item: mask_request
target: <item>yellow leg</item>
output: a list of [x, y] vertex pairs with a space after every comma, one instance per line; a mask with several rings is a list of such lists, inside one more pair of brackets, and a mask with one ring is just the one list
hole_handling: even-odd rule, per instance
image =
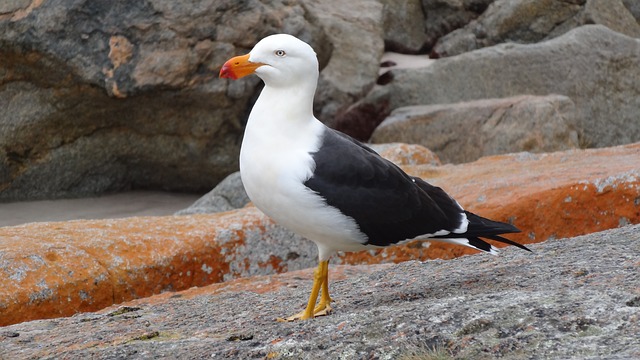
[[314, 309], [314, 316], [320, 316], [329, 314], [333, 310], [330, 306], [330, 302], [333, 302], [329, 294], [328, 285], [329, 281], [328, 280], [328, 260], [323, 268], [322, 277], [322, 288], [320, 301], [318, 305]]
[[[329, 314], [331, 310], [329, 303], [332, 301], [329, 295], [328, 286], [328, 260], [326, 261], [320, 261], [317, 268], [314, 273], [314, 280], [311, 292], [306, 309], [303, 311], [287, 318], [278, 318], [277, 321], [290, 321], [310, 319], [317, 316], [321, 316]], [[319, 293], [321, 296], [320, 303], [316, 307], [316, 303]]]

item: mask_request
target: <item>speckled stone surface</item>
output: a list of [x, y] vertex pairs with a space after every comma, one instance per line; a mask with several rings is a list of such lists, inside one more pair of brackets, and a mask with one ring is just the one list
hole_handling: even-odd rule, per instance
[[305, 322], [279, 323], [273, 319], [302, 309], [309, 290], [311, 270], [304, 270], [278, 275], [247, 278], [175, 293], [166, 293], [108, 308], [98, 313], [86, 313], [67, 318], [34, 321], [0, 328], [0, 359], [69, 358], [115, 359], [132, 358], [157, 359], [230, 358], [315, 359], [319, 358], [366, 359], [426, 358], [437, 355], [441, 358], [492, 359], [497, 357], [511, 359], [573, 358], [578, 359], [630, 359], [640, 357], [640, 224], [569, 239], [552, 240], [531, 246], [534, 252], [528, 253], [512, 248], [505, 249], [499, 258], [486, 255], [465, 256], [454, 260], [412, 261], [396, 265], [334, 266], [330, 268], [331, 290], [335, 301], [333, 314]]
[[[0, 228], [0, 326], [31, 320], [72, 315], [77, 312], [96, 311], [111, 305], [168, 291], [175, 291], [238, 278], [297, 270], [315, 266], [317, 253], [315, 245], [276, 225], [253, 206], [233, 211], [215, 214], [40, 223]], [[467, 209], [488, 218], [511, 222], [524, 232], [510, 235], [511, 239], [523, 243], [539, 242], [554, 238], [571, 237], [640, 222], [640, 143], [603, 149], [577, 150], [545, 154], [522, 153], [488, 157], [462, 165], [403, 164], [405, 170], [445, 189]], [[340, 254], [332, 260], [332, 264], [369, 264], [440, 258], [447, 259], [478, 252], [469, 248], [434, 242], [412, 242], [402, 246]]]

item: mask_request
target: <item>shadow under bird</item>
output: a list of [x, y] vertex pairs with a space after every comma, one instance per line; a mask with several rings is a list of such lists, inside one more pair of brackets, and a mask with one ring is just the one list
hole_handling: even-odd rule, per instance
[[355, 139], [327, 127], [313, 116], [313, 101], [319, 74], [317, 55], [308, 44], [290, 35], [279, 34], [263, 38], [248, 54], [230, 59], [222, 67], [219, 77], [236, 79], [255, 73], [266, 84], [250, 113], [240, 152], [240, 172], [247, 194], [256, 207], [278, 223], [314, 242], [318, 248], [319, 263], [306, 309], [292, 316], [278, 320], [291, 321], [325, 315], [331, 311], [328, 284], [328, 264], [330, 256], [337, 251], [353, 251], [393, 245], [416, 239], [441, 241], [470, 247], [496, 255], [498, 249], [480, 238], [485, 238], [513, 245], [529, 251], [526, 247], [499, 235], [520, 232], [512, 225], [487, 219], [466, 211], [447, 193], [419, 178], [408, 175], [398, 167]]

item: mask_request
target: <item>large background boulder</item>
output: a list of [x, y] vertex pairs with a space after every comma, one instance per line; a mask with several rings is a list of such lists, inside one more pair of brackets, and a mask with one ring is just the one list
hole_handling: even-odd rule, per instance
[[[0, 125], [0, 201], [92, 195], [134, 188], [205, 192], [237, 168], [237, 157], [245, 120], [262, 84], [254, 77], [232, 82], [216, 78], [218, 69], [227, 58], [248, 51], [259, 39], [274, 33], [290, 33], [310, 43], [317, 52], [322, 70], [314, 108], [318, 117], [327, 124], [365, 140], [390, 111], [405, 105], [425, 105], [530, 94], [543, 95], [554, 93], [567, 96], [576, 104], [576, 117], [582, 146], [604, 146], [638, 141], [637, 129], [626, 130], [636, 108], [637, 91], [629, 81], [636, 76], [638, 44], [619, 34], [640, 35], [636, 3], [625, 0], [581, 0], [562, 2], [547, 0], [378, 0], [336, 1], [286, 0], [212, 1], [184, 4], [160, 0], [131, 3], [62, 0], [54, 1], [13, 1], [0, 4]], [[439, 48], [470, 50], [488, 46], [487, 51], [466, 53], [452, 61], [439, 60], [427, 69], [411, 71], [392, 70], [380, 76], [380, 60], [385, 50], [414, 54], [431, 52], [434, 57], [461, 53]], [[512, 45], [490, 46], [507, 41], [535, 42], [555, 37], [587, 22], [603, 24], [620, 33], [593, 28], [572, 33], [557, 41], [534, 44], [529, 48]], [[471, 38], [472, 46], [458, 46]], [[397, 94], [379, 95], [393, 89]]]
[[620, 0], [584, 0], [568, 1], [546, 0], [496, 0], [475, 20], [470, 22], [463, 28], [458, 29], [440, 38], [433, 48], [432, 55], [439, 57], [456, 55], [476, 49], [505, 42], [532, 43], [556, 37], [576, 27], [588, 24], [600, 24], [606, 26], [615, 31], [634, 37], [640, 37], [640, 25]]
[[376, 82], [379, 58], [384, 50], [382, 15], [383, 5], [373, 0], [360, 0], [345, 8], [343, 3], [291, 1], [208, 1], [190, 5], [158, 0], [139, 3], [116, 3], [108, 1], [14, 2], [3, 5], [0, 21], [0, 108], [0, 201], [89, 195], [132, 188], [196, 191], [208, 190], [236, 168], [244, 121], [260, 87], [259, 79], [252, 77], [235, 82], [217, 79], [217, 70], [228, 57], [246, 52], [261, 38], [274, 33], [290, 33], [310, 43], [317, 51], [323, 70], [316, 105], [320, 117], [328, 118], [366, 94]]
[[576, 127], [583, 147], [603, 147], [640, 141], [640, 128], [638, 120], [638, 112], [640, 108], [640, 88], [634, 80], [640, 78], [640, 41], [613, 31], [601, 25], [590, 25], [577, 28], [559, 37], [536, 44], [502, 44], [439, 60], [421, 68], [391, 69], [386, 75], [390, 80], [383, 85], [376, 86], [368, 95], [353, 106], [341, 121], [365, 118], [369, 120], [368, 135], [394, 109], [405, 106], [452, 103], [489, 98], [501, 98], [525, 94], [540, 95], [558, 94], [566, 96], [574, 102], [576, 110]]
[[[0, 200], [11, 200], [85, 195], [131, 188], [149, 188], [194, 191], [209, 189], [236, 168], [244, 114], [258, 81], [254, 79], [232, 84], [217, 79], [217, 70], [226, 58], [247, 50], [262, 37], [277, 32], [290, 32], [309, 41], [322, 40], [318, 28], [306, 20], [303, 8], [297, 2], [285, 7], [280, 1], [258, 2], [209, 1], [192, 7], [165, 1], [126, 3], [105, 1], [44, 1], [2, 16], [0, 20], [0, 105], [3, 109], [0, 120]], [[319, 49], [327, 46], [314, 43]]]
[[348, 106], [364, 96], [373, 86], [377, 77], [379, 65], [379, 60], [384, 50], [383, 29], [383, 6], [378, 1], [366, 0], [357, 0], [346, 2], [338, 0], [319, 1], [303, 0], [306, 9], [326, 35], [332, 47], [332, 52], [327, 64], [321, 71], [314, 106], [315, 115], [329, 125], [335, 125], [334, 118], [336, 114], [344, 112]]
[[538, 153], [564, 150], [579, 147], [578, 136], [575, 130], [575, 106], [568, 97], [556, 95], [548, 96], [523, 96], [501, 99], [491, 99], [452, 104], [427, 105], [397, 108], [374, 132], [370, 140], [375, 143], [384, 143], [404, 141], [415, 144], [419, 144], [435, 152], [442, 161], [456, 163], [474, 161], [483, 156], [525, 151]]

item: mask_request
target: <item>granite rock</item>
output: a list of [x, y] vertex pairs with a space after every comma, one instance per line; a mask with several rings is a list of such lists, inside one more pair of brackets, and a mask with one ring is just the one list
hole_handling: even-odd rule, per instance
[[[8, 12], [0, 15], [0, 107], [4, 108], [0, 120], [0, 201], [82, 196], [133, 188], [191, 191], [208, 190], [237, 168], [237, 156], [246, 108], [258, 83], [257, 78], [233, 85], [217, 78], [217, 70], [227, 58], [247, 49], [261, 38], [275, 32], [290, 32], [308, 40], [323, 40], [313, 32], [321, 32], [306, 20], [304, 8], [296, 2], [284, 7], [284, 1], [250, 1], [240, 4], [234, 1], [206, 1], [188, 6], [165, 1], [127, 3], [64, 0], [60, 1], [33, 1], [26, 7], [19, 3]], [[247, 34], [246, 28], [256, 29]]]
[[425, 31], [426, 35], [425, 50], [430, 51], [440, 38], [456, 30], [465, 26], [485, 12], [488, 6], [496, 0], [422, 0], [423, 10], [425, 13]]
[[216, 77], [224, 60], [247, 51], [261, 38], [276, 33], [289, 33], [309, 42], [317, 52], [322, 70], [316, 105], [318, 117], [330, 122], [334, 115], [367, 93], [376, 82], [379, 59], [384, 48], [382, 12], [383, 6], [376, 0], [360, 0], [347, 3], [294, 0], [207, 1], [185, 4], [158, 0], [140, 3], [116, 3], [108, 1], [4, 1], [0, 13], [0, 107], [4, 109], [0, 117], [0, 201], [86, 196], [134, 188], [198, 192], [208, 190], [239, 167], [237, 161], [244, 122], [260, 88], [260, 80], [254, 76], [233, 83]]
[[579, 147], [578, 135], [575, 130], [575, 105], [567, 96], [551, 95], [549, 96], [522, 96], [500, 99], [490, 99], [451, 104], [445, 104], [403, 107], [397, 109], [377, 127], [371, 137], [371, 142], [377, 143], [398, 142], [419, 144], [435, 152], [442, 161], [456, 163], [473, 161], [485, 156], [525, 151], [534, 153], [560, 151]]
[[640, 281], [638, 254], [640, 250], [640, 225], [635, 225], [574, 238], [554, 240], [532, 246], [533, 254], [509, 248], [499, 258], [486, 255], [469, 256], [449, 261], [407, 262], [395, 265], [335, 266], [330, 267], [331, 290], [335, 301], [333, 314], [307, 321], [288, 323], [274, 322], [275, 317], [287, 315], [303, 307], [310, 285], [311, 269], [273, 276], [246, 278], [175, 293], [170, 292], [108, 308], [97, 313], [86, 313], [66, 318], [28, 322], [0, 328], [0, 358], [170, 358], [174, 359], [221, 358], [317, 359], [326, 357], [356, 359], [379, 358], [441, 358], [506, 359], [537, 358], [625, 359], [640, 358], [640, 345], [636, 339], [640, 329], [640, 296], [637, 285]]
[[502, 98], [526, 94], [545, 96], [551, 94], [565, 95], [575, 104], [576, 116], [576, 129], [581, 136], [581, 147], [604, 147], [640, 141], [640, 127], [636, 117], [640, 104], [640, 90], [632, 79], [640, 78], [640, 41], [613, 31], [600, 25], [588, 25], [573, 30], [559, 37], [536, 44], [502, 44], [443, 59], [439, 59], [424, 67], [388, 70], [387, 76], [390, 80], [383, 85], [376, 86], [367, 96], [351, 107], [345, 118], [349, 118], [351, 112], [354, 118], [366, 117], [368, 123], [378, 125], [395, 109], [404, 106], [444, 104], [491, 98]]
[[[93, 311], [133, 299], [236, 279], [313, 267], [318, 259], [315, 245], [274, 224], [254, 207], [250, 207], [214, 214], [39, 223], [0, 228], [0, 326], [36, 319], [70, 316], [78, 312]], [[524, 153], [486, 157], [472, 163], [453, 165], [408, 164], [401, 166], [410, 174], [419, 176], [444, 189], [468, 210], [492, 219], [511, 222], [524, 232], [508, 236], [519, 243], [541, 242], [550, 239], [580, 235], [640, 222], [640, 143], [605, 149], [576, 150], [547, 154]], [[438, 258], [449, 259], [478, 252], [472, 249], [435, 242], [411, 242], [404, 245], [381, 249], [339, 254], [332, 259], [332, 264], [369, 264]]]
[[600, 24], [606, 26], [615, 31], [634, 37], [640, 37], [640, 26], [621, 0], [589, 0], [567, 1], [545, 0], [497, 0], [490, 5], [482, 15], [462, 28], [456, 30], [440, 38], [433, 48], [432, 56], [441, 57], [457, 55], [480, 48], [506, 42], [525, 43], [533, 43], [559, 36], [574, 28], [587, 24]]
[[421, 0], [382, 0], [384, 7], [384, 16], [383, 14], [385, 51], [392, 51], [408, 54], [421, 52], [426, 41], [427, 36], [425, 30], [425, 15], [423, 11]]

